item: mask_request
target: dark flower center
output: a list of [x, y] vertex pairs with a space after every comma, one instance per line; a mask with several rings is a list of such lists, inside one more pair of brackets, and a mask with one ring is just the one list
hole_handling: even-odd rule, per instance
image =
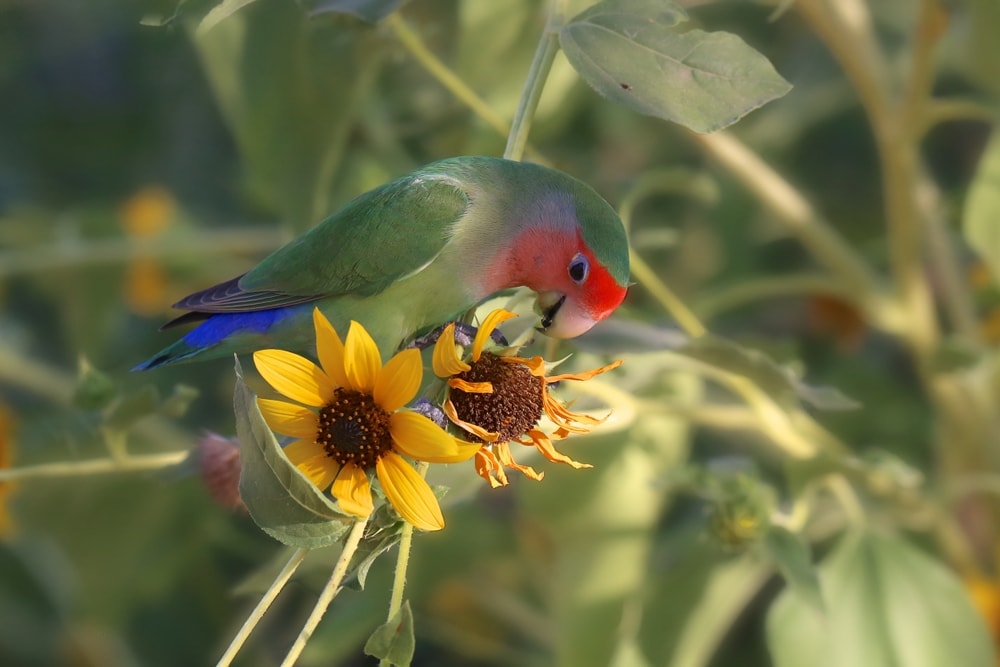
[[[516, 439], [535, 427], [543, 412], [544, 404], [544, 381], [532, 374], [526, 365], [520, 363], [503, 361], [495, 355], [484, 353], [479, 360], [470, 364], [472, 368], [454, 377], [470, 382], [491, 382], [493, 387], [493, 393], [471, 393], [452, 388], [450, 397], [458, 417], [464, 421], [499, 434], [498, 442], [505, 442]], [[480, 441], [478, 437], [470, 435], [470, 441]]]
[[376, 403], [370, 394], [338, 387], [331, 402], [321, 408], [319, 415], [319, 425], [316, 442], [322, 445], [327, 455], [341, 465], [353, 464], [367, 470], [373, 467], [378, 460], [392, 449], [392, 441], [389, 427], [390, 415]]

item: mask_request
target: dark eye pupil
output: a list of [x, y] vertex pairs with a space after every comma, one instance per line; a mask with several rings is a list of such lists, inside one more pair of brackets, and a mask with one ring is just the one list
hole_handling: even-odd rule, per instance
[[577, 282], [582, 281], [586, 274], [586, 266], [584, 262], [575, 262], [569, 266], [569, 274], [572, 279]]

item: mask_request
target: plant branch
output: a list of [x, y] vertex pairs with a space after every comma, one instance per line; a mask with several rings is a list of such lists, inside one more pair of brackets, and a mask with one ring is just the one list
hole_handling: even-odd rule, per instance
[[56, 478], [113, 473], [119, 473], [161, 469], [183, 463], [191, 453], [187, 450], [156, 454], [144, 455], [126, 455], [119, 457], [113, 457], [74, 461], [65, 461], [20, 467], [0, 469], [0, 482], [44, 478]]
[[723, 312], [763, 300], [790, 296], [813, 295], [823, 295], [839, 298], [846, 302], [854, 302], [857, 298], [843, 284], [825, 275], [813, 273], [799, 273], [754, 279], [727, 287], [713, 293], [709, 293], [699, 299], [694, 309], [703, 320], [710, 320]]

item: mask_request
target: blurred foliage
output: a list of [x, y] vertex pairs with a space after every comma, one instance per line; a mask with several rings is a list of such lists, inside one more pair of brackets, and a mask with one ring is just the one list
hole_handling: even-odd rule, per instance
[[[637, 261], [630, 296], [615, 317], [578, 341], [546, 347], [549, 359], [575, 352], [567, 367], [589, 368], [624, 357], [620, 370], [579, 387], [579, 406], [615, 409], [605, 427], [567, 443], [571, 456], [595, 466], [581, 471], [537, 463], [546, 479], [489, 491], [468, 465], [432, 466], [431, 483], [447, 486], [445, 531], [415, 536], [406, 594], [416, 636], [415, 665], [588, 665], [698, 667], [993, 664], [1000, 635], [1000, 356], [1000, 141], [988, 138], [998, 112], [1000, 10], [995, 0], [800, 0], [790, 3], [682, 1], [689, 20], [648, 47], [609, 6], [663, 18], [657, 2], [561, 2], [560, 43], [531, 124], [527, 153], [591, 184], [623, 213]], [[0, 0], [0, 416], [0, 523], [0, 665], [206, 665], [217, 657], [291, 554], [205, 483], [204, 431], [234, 434], [232, 364], [224, 360], [130, 375], [127, 370], [170, 339], [157, 331], [176, 298], [237, 274], [357, 194], [437, 158], [465, 154], [500, 155], [551, 8], [542, 0], [392, 2]], [[793, 88], [724, 132], [701, 136], [662, 117], [704, 130], [667, 105], [690, 99], [675, 88], [701, 71], [654, 71], [677, 48], [723, 30], [735, 53], [760, 52], [774, 68], [760, 93], [728, 121]], [[365, 642], [379, 651], [397, 650], [384, 625], [393, 564], [382, 556], [337, 598], [302, 655], [302, 665], [362, 665]], [[337, 545], [313, 550], [235, 663], [275, 665], [292, 642], [337, 557]], [[601, 25], [650, 58], [633, 80], [601, 89], [599, 77], [626, 69], [613, 42]], [[429, 64], [420, 47], [456, 76], [457, 86]], [[579, 63], [588, 50], [604, 53], [603, 68]]]

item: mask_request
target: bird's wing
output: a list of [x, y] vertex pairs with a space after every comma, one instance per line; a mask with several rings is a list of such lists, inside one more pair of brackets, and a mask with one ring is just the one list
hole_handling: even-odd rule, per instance
[[363, 194], [305, 234], [277, 250], [244, 275], [193, 294], [175, 304], [175, 308], [203, 313], [241, 312], [290, 306], [331, 296], [349, 294], [368, 296], [379, 293], [395, 281], [420, 271], [435, 259], [448, 242], [455, 224], [465, 213], [470, 203], [469, 196], [456, 179], [438, 174], [417, 172]]

